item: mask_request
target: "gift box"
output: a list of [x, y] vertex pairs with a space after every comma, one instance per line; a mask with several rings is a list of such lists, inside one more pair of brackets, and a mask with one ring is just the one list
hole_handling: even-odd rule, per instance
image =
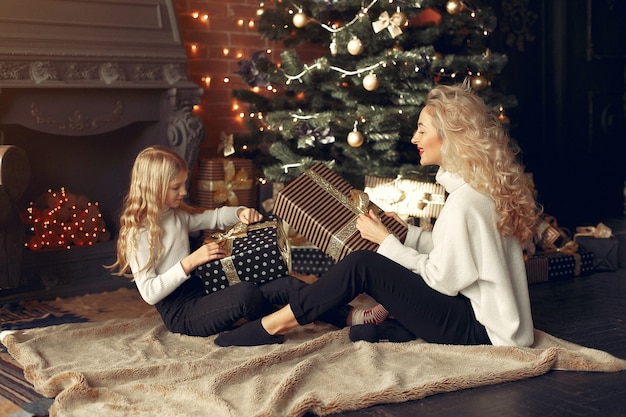
[[594, 272], [594, 254], [582, 248], [573, 254], [561, 252], [556, 252], [548, 253], [540, 252], [526, 260], [526, 265], [527, 279], [530, 284], [551, 281], [570, 279], [575, 277], [588, 275]]
[[237, 206], [256, 207], [256, 186], [253, 176], [253, 164], [251, 160], [240, 158], [209, 158], [199, 160], [196, 190], [198, 205], [202, 207], [212, 209], [224, 206]]
[[[356, 227], [356, 222], [360, 214], [370, 209], [379, 214], [382, 210], [378, 206], [370, 202], [366, 193], [356, 189], [322, 163], [318, 163], [289, 183], [277, 194], [273, 213], [282, 219], [314, 245], [335, 261], [339, 261], [352, 251], [361, 250], [376, 250], [379, 245], [362, 238]], [[390, 232], [397, 236], [402, 242], [406, 237], [407, 227], [391, 217], [383, 216], [381, 219]]]
[[573, 255], [576, 259], [576, 263], [575, 276], [584, 276], [592, 274], [595, 270], [595, 258], [593, 253], [585, 250], [584, 248], [579, 248], [578, 252]]
[[548, 259], [542, 256], [533, 256], [526, 260], [525, 267], [526, 265], [527, 280], [529, 284], [532, 284], [546, 282], [548, 281]]
[[598, 271], [615, 271], [619, 268], [618, 253], [618, 240], [614, 235], [607, 238], [599, 238], [591, 236], [577, 236], [576, 241], [580, 248], [592, 253], [594, 257], [594, 268]]
[[199, 267], [194, 271], [194, 275], [202, 280], [206, 293], [210, 294], [241, 282], [246, 281], [259, 285], [274, 279], [288, 275], [291, 268], [291, 251], [284, 231], [280, 222], [274, 219], [250, 225], [239, 223], [226, 232], [215, 234], [206, 240], [217, 241], [226, 247], [228, 254], [225, 258], [213, 261]]
[[442, 208], [446, 198], [445, 188], [440, 184], [433, 182], [426, 182], [405, 178], [398, 178], [394, 179], [371, 176], [365, 176], [364, 190], [370, 197], [371, 201], [378, 205], [383, 211], [396, 213], [402, 217], [406, 218], [410, 217], [419, 218], [437, 218]]

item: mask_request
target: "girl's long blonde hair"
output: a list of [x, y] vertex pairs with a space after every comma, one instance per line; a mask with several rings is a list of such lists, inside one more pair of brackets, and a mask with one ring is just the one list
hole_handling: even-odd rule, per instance
[[443, 140], [441, 151], [443, 168], [460, 176], [474, 188], [492, 197], [496, 205], [496, 209], [501, 216], [497, 226], [502, 236], [515, 236], [525, 245], [529, 243], [534, 235], [540, 209], [535, 199], [533, 183], [518, 159], [519, 149], [511, 140], [495, 114], [491, 111], [480, 97], [473, 93], [466, 81], [461, 85], [449, 86], [439, 85], [429, 93], [425, 106], [426, 111], [433, 117], [433, 122]]
[[[117, 243], [117, 261], [108, 269], [117, 270], [116, 275], [132, 277], [129, 259], [137, 250], [137, 239], [140, 229], [144, 228], [148, 231], [150, 255], [148, 264], [144, 266], [143, 270], [151, 269], [156, 265], [163, 251], [161, 244], [162, 229], [159, 221], [159, 217], [164, 209], [166, 193], [170, 182], [181, 172], [187, 172], [188, 168], [184, 159], [174, 151], [164, 146], [157, 145], [146, 148], [138, 154], [132, 167], [129, 190], [124, 200], [120, 220], [120, 228]], [[189, 212], [198, 211], [187, 205], [183, 204], [180, 208]]]

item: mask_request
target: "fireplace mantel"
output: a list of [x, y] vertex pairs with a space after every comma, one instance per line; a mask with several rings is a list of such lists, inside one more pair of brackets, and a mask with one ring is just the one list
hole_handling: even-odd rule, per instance
[[[185, 158], [190, 167], [194, 166], [204, 129], [199, 118], [192, 113], [193, 106], [199, 103], [203, 90], [188, 79], [186, 71], [186, 52], [181, 39], [172, 0], [3, 0], [0, 21], [0, 144], [19, 146], [27, 152], [31, 168], [31, 179], [22, 201], [16, 201], [16, 207], [23, 207], [48, 189], [63, 186], [76, 193], [88, 195], [99, 202], [108, 225], [115, 234], [115, 219], [119, 211], [135, 155], [144, 147], [156, 144], [170, 146]], [[21, 283], [0, 274], [0, 299], [4, 290], [25, 285], [34, 285], [39, 278], [22, 277]]]

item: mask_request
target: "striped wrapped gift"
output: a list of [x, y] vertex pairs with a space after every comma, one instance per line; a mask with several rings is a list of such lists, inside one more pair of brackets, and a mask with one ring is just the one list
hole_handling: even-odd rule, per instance
[[445, 190], [443, 186], [437, 183], [418, 181], [413, 179], [401, 178], [394, 179], [371, 176], [365, 176], [365, 187], [364, 191], [370, 195], [370, 199], [385, 211], [396, 213], [402, 217], [428, 218], [437, 219], [445, 201]]
[[239, 205], [256, 208], [256, 185], [254, 180], [253, 165], [252, 161], [244, 158], [210, 158], [199, 160], [197, 180], [197, 199], [200, 206], [206, 208], [216, 208], [224, 206], [239, 206]]
[[[369, 201], [367, 194], [356, 189], [322, 163], [318, 163], [288, 184], [277, 195], [273, 212], [322, 251], [337, 262], [353, 251], [364, 249], [369, 250], [376, 250], [379, 245], [362, 238], [356, 227], [356, 222], [360, 214], [365, 210], [373, 209], [377, 213], [381, 212], [380, 208]], [[392, 218], [383, 216], [382, 220], [388, 229], [402, 241], [406, 238], [407, 229], [404, 225]]]

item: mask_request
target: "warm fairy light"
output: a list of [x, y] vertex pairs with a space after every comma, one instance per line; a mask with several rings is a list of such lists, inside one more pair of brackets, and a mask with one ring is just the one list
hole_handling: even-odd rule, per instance
[[222, 53], [224, 56], [228, 56], [230, 53], [230, 52], [229, 48], [223, 48]]
[[49, 249], [69, 249], [74, 246], [92, 245], [101, 241], [106, 241], [110, 239], [110, 235], [107, 231], [97, 203], [88, 202], [84, 196], [78, 196], [68, 192], [63, 188], [58, 192], [50, 190], [34, 203], [30, 201], [30, 206], [23, 217], [26, 225], [30, 226], [29, 229], [32, 234], [24, 246], [32, 250]]
[[238, 51], [236, 54], [236, 58], [239, 59], [241, 59], [243, 57], [243, 53], [242, 51]]
[[255, 23], [254, 20], [249, 20], [248, 23], [248, 28], [253, 29], [255, 27]]
[[198, 49], [198, 45], [194, 43], [195, 44], [191, 44], [190, 48], [191, 48], [192, 53], [196, 53]]
[[232, 110], [235, 111], [239, 110], [240, 107], [238, 103], [233, 103]]
[[209, 75], [205, 75], [207, 76], [202, 77], [202, 80], [205, 85], [206, 88], [210, 88], [211, 80], [211, 76]]
[[244, 25], [244, 19], [239, 19], [237, 22], [237, 24], [239, 27], [243, 27]]
[[258, 93], [260, 92], [260, 87], [258, 86], [254, 86], [252, 89], [253, 92]]
[[199, 18], [200, 14], [198, 11], [195, 11], [191, 13], [191, 16], [195, 19]]
[[204, 14], [201, 19], [202, 21], [207, 22], [209, 20], [209, 16], [208, 14]]
[[239, 114], [239, 118], [243, 119], [244, 117], [245, 119], [245, 114], [244, 112], [240, 112]]
[[267, 48], [266, 51], [267, 54], [271, 54], [272, 53], [272, 49], [271, 48]]
[[228, 83], [230, 82], [230, 78], [228, 77], [224, 77], [223, 81], [224, 83]]

